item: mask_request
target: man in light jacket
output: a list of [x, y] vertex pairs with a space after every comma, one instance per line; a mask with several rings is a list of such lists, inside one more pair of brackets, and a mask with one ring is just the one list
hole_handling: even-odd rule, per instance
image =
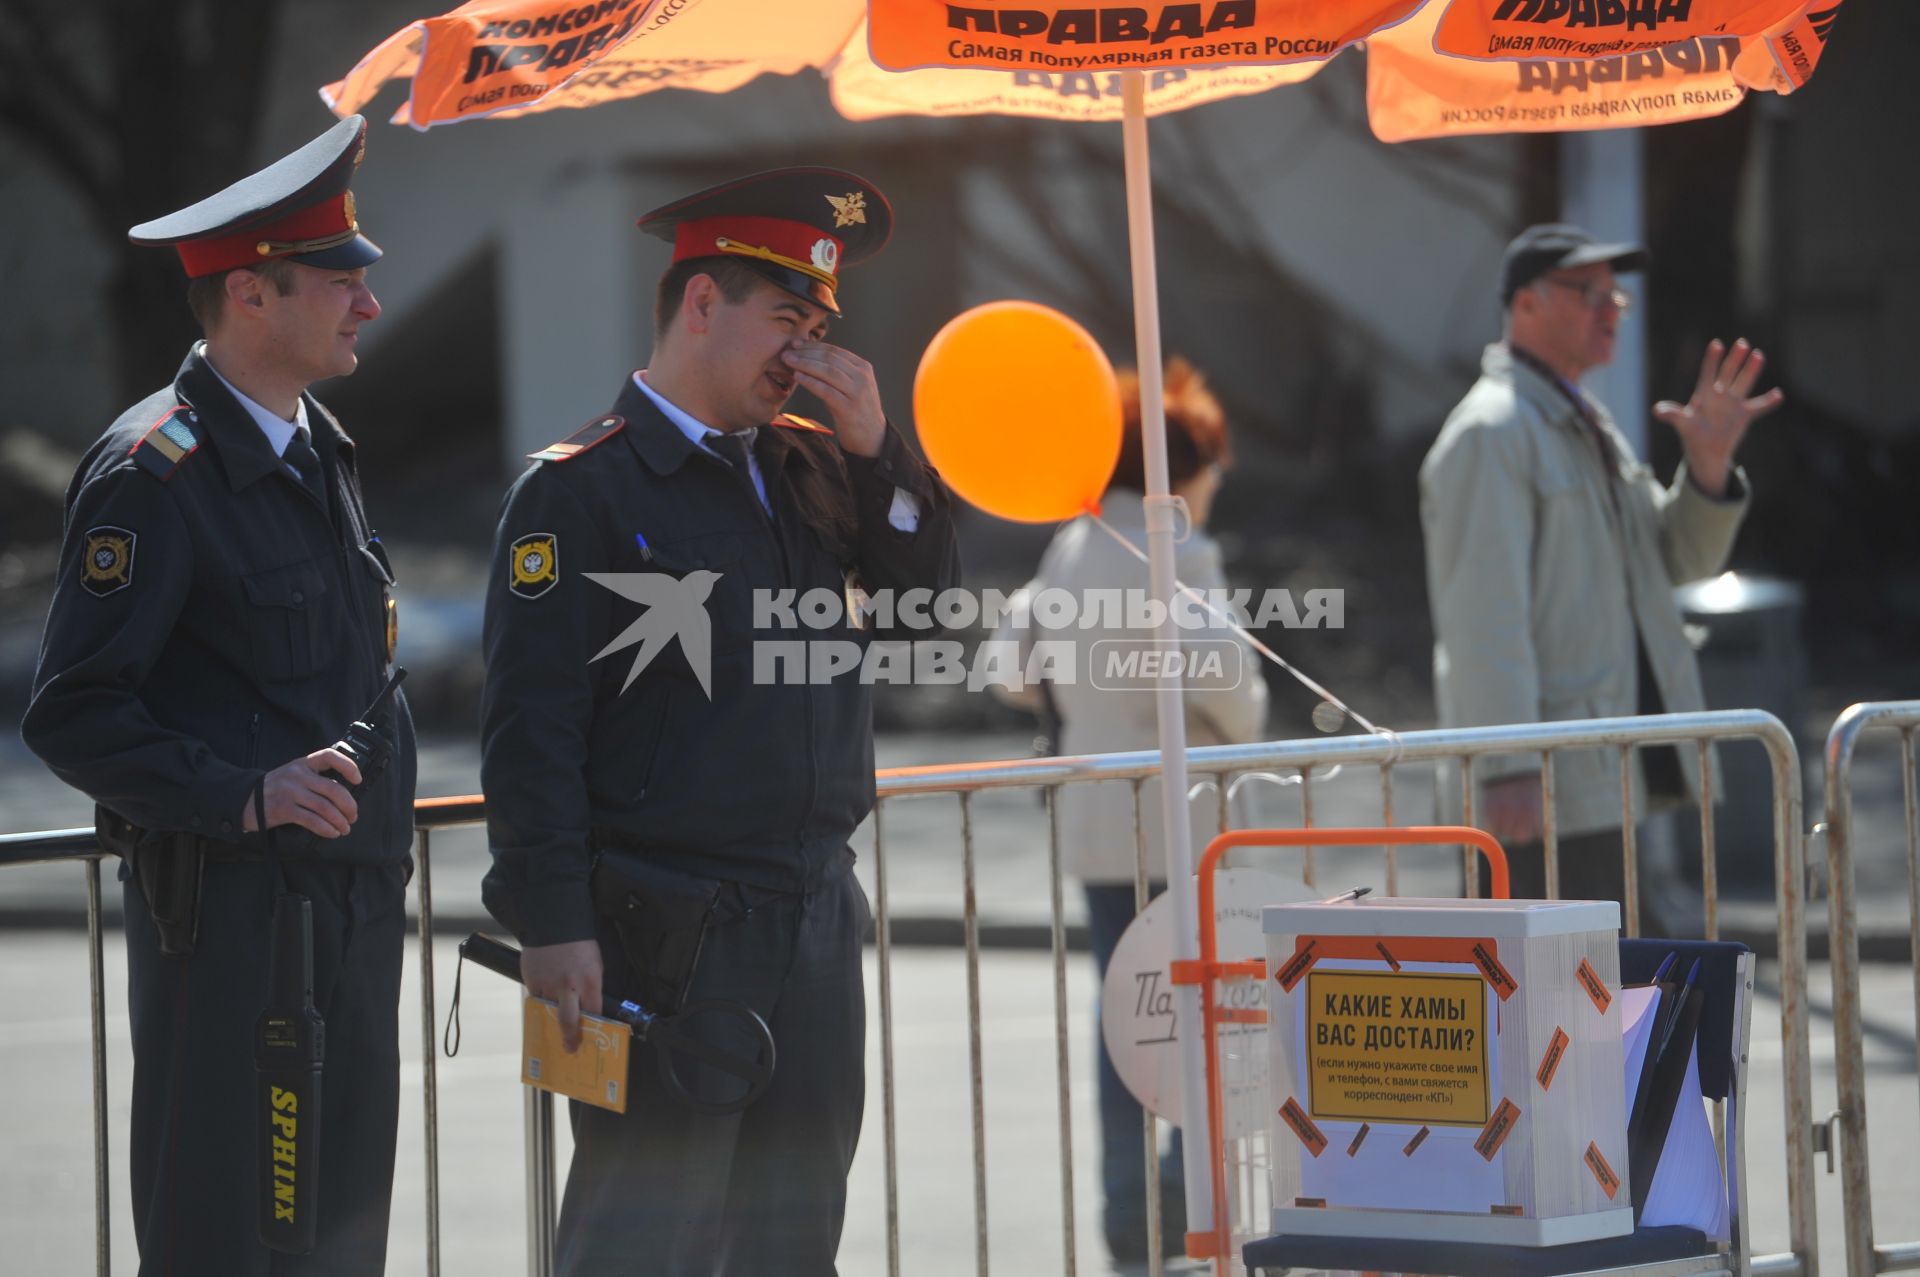
[[[1720, 570], [1750, 501], [1746, 478], [1732, 458], [1749, 425], [1781, 403], [1781, 390], [1752, 395], [1765, 358], [1744, 340], [1710, 343], [1688, 403], [1658, 402], [1652, 412], [1679, 434], [1685, 461], [1666, 488], [1640, 463], [1602, 405], [1579, 389], [1580, 376], [1611, 361], [1619, 318], [1630, 299], [1616, 287], [1616, 273], [1643, 269], [1649, 257], [1638, 245], [1602, 244], [1576, 226], [1539, 224], [1524, 231], [1506, 249], [1500, 288], [1505, 336], [1484, 351], [1481, 377], [1450, 415], [1420, 469], [1420, 489], [1429, 599], [1435, 633], [1434, 672], [1440, 724], [1458, 728], [1704, 709], [1699, 673], [1672, 589]], [[1621, 762], [1613, 748], [1554, 754], [1561, 897], [1623, 900]], [[1544, 897], [1543, 805], [1537, 753], [1478, 759], [1475, 822], [1507, 845], [1515, 897]], [[1664, 745], [1633, 752], [1632, 817], [1698, 792], [1698, 754]], [[1457, 811], [1458, 781], [1442, 785]]]

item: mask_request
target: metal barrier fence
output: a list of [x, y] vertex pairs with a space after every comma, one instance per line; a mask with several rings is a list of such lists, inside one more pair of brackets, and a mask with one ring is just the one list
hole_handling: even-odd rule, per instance
[[[1555, 750], [1614, 748], [1622, 761], [1623, 856], [1628, 934], [1637, 934], [1637, 848], [1633, 817], [1631, 752], [1650, 745], [1694, 745], [1704, 763], [1716, 741], [1759, 741], [1772, 762], [1790, 1250], [1747, 1261], [1747, 1238], [1735, 1238], [1733, 1277], [1818, 1277], [1812, 1171], [1811, 1072], [1806, 985], [1805, 854], [1799, 760], [1791, 735], [1778, 719], [1761, 711], [1739, 710], [1290, 741], [1193, 749], [1187, 757], [1190, 772], [1217, 784], [1221, 830], [1227, 829], [1227, 795], [1234, 777], [1255, 772], [1291, 773], [1300, 779], [1303, 827], [1314, 825], [1313, 788], [1341, 768], [1378, 768], [1381, 825], [1394, 825], [1396, 766], [1445, 760], [1458, 763], [1466, 796], [1465, 824], [1473, 824], [1473, 760], [1489, 754], [1538, 753], [1542, 762], [1548, 895], [1558, 896], [1557, 839], [1553, 816]], [[1076, 1272], [1067, 978], [1059, 794], [1068, 785], [1119, 781], [1133, 784], [1137, 860], [1136, 904], [1146, 901], [1146, 839], [1142, 819], [1142, 786], [1160, 772], [1157, 751], [901, 769], [880, 772], [873, 823], [887, 1265], [890, 1277], [901, 1273], [890, 914], [887, 896], [887, 811], [896, 800], [934, 796], [957, 798], [960, 812], [977, 1272], [988, 1274], [987, 1175], [973, 801], [983, 791], [1039, 788], [1046, 796], [1065, 1275]], [[481, 799], [424, 800], [417, 807], [416, 880], [419, 899], [428, 1274], [439, 1274], [439, 1183], [437, 1141], [436, 1000], [432, 962], [432, 835], [438, 830], [477, 823], [484, 817]], [[0, 865], [79, 859], [86, 864], [92, 991], [97, 1265], [102, 1277], [108, 1272], [109, 1225], [99, 851], [89, 830], [0, 838]], [[529, 1089], [525, 1100], [528, 1272], [534, 1277], [550, 1274], [556, 1193], [551, 1096]], [[1710, 768], [1700, 768], [1706, 936], [1718, 935]], [[1158, 1256], [1157, 1157], [1149, 1119], [1147, 1149], [1150, 1255]], [[1396, 848], [1385, 850], [1388, 894], [1398, 894]], [[1302, 858], [1303, 880], [1312, 885], [1315, 862], [1310, 848]]]
[[1909, 952], [1915, 976], [1915, 1027], [1920, 1030], [1920, 802], [1916, 801], [1915, 736], [1920, 727], [1920, 700], [1855, 704], [1835, 721], [1827, 739], [1825, 780], [1832, 984], [1847, 1264], [1850, 1277], [1872, 1277], [1875, 1273], [1920, 1269], [1920, 1240], [1877, 1247], [1874, 1241], [1869, 1175], [1866, 1075], [1858, 945], [1852, 767], [1859, 738], [1875, 729], [1897, 729], [1900, 739], [1909, 911]]

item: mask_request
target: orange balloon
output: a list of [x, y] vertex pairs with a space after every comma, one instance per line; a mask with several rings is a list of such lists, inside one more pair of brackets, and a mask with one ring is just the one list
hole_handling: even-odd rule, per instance
[[1122, 411], [1114, 369], [1093, 338], [1078, 324], [1052, 308], [1024, 301], [998, 301], [970, 309], [949, 322], [930, 342], [915, 377], [914, 406], [919, 435], [928, 457], [951, 488], [970, 503], [1001, 518], [1026, 522], [1058, 522], [1096, 508], [1117, 463], [1121, 445]]

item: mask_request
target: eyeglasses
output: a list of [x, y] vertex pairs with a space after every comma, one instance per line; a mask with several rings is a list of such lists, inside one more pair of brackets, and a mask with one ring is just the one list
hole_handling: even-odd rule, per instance
[[1610, 288], [1597, 282], [1577, 283], [1573, 281], [1544, 276], [1542, 282], [1563, 288], [1578, 294], [1584, 306], [1590, 309], [1597, 309], [1608, 302], [1617, 310], [1623, 313], [1629, 310], [1632, 304], [1632, 296], [1618, 288]]

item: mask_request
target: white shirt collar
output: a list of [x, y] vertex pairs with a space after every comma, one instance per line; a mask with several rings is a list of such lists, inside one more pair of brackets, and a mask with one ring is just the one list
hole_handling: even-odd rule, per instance
[[207, 356], [205, 343], [201, 342], [198, 350], [207, 366], [248, 413], [266, 437], [276, 456], [284, 456], [285, 450], [297, 432], [310, 432], [303, 396], [296, 400], [296, 413], [293, 421], [287, 421], [247, 396], [223, 376]]
[[[689, 441], [709, 452], [713, 451], [706, 441], [723, 433], [703, 423], [667, 399], [649, 385], [644, 376], [645, 369], [633, 373], [633, 381]], [[736, 432], [744, 441], [751, 452], [757, 433], [757, 428]]]

